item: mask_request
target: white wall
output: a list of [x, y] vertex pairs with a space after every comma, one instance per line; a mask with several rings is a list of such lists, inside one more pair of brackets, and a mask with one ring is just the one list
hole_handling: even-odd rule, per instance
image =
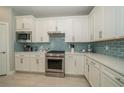
[[0, 21], [4, 22], [8, 22], [9, 26], [9, 49], [7, 50], [9, 50], [8, 54], [9, 52], [9, 57], [8, 62], [9, 60], [10, 65], [8, 69], [11, 71], [9, 72], [14, 71], [14, 62], [15, 64], [14, 59], [14, 47], [15, 35], [14, 31], [15, 33], [15, 24], [14, 26], [15, 21], [13, 20], [15, 20], [14, 16], [14, 12], [10, 9], [12, 8], [4, 7], [0, 7]]

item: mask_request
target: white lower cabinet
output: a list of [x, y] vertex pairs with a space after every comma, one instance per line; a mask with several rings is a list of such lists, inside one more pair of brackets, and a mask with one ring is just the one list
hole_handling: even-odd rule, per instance
[[18, 72], [19, 71], [23, 70], [23, 58], [17, 57], [15, 57], [15, 68]]
[[30, 71], [29, 61], [27, 60], [30, 58], [24, 57], [16, 57], [15, 60], [16, 61], [15, 64], [15, 69], [18, 71]]
[[105, 73], [101, 73], [101, 87], [118, 87], [120, 86], [107, 75]]
[[96, 65], [95, 61], [94, 63], [90, 63], [89, 66], [89, 81], [92, 86], [96, 87], [100, 86], [100, 73], [99, 68], [98, 68], [94, 65]]
[[68, 74], [75, 74], [75, 60], [73, 55], [65, 55], [65, 73]]
[[45, 59], [43, 63], [43, 58], [30, 58], [30, 70], [33, 72], [45, 72]]
[[23, 59], [22, 57], [22, 62], [23, 66], [22, 64], [23, 68], [22, 71], [30, 71], [30, 63], [29, 59], [31, 58], [28, 57], [24, 57]]
[[21, 54], [19, 57], [19, 55], [15, 57], [15, 67], [16, 71], [21, 71], [34, 72], [45, 72], [45, 57], [43, 57], [36, 55], [37, 56], [33, 55], [34, 56], [30, 55], [27, 55], [29, 56], [25, 55], [21, 56]]
[[85, 64], [84, 65], [84, 74], [87, 80], [89, 80], [89, 68], [88, 59], [85, 55], [84, 58], [85, 62], [84, 60]]
[[86, 56], [85, 56], [84, 60], [85, 58], [84, 74], [87, 79], [89, 82], [91, 86], [96, 87], [117, 87], [124, 86], [124, 77], [118, 73], [114, 71], [100, 63], [96, 61], [95, 61], [92, 59]]
[[84, 55], [80, 54], [66, 54], [65, 57], [65, 72], [66, 74], [79, 75], [83, 75], [84, 73]]
[[85, 56], [85, 65], [84, 74], [86, 78], [89, 82], [91, 85], [92, 86], [96, 87], [100, 86], [100, 65], [93, 60], [92, 60]]

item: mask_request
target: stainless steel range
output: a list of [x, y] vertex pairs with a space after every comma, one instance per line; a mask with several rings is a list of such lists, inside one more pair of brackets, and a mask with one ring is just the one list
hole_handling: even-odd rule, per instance
[[47, 77], [48, 76], [53, 76], [64, 77], [65, 75], [65, 52], [63, 51], [50, 51], [46, 53], [46, 61], [45, 68]]

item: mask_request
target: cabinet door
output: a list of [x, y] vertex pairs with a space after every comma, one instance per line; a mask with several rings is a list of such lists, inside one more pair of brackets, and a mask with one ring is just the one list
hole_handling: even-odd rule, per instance
[[116, 20], [115, 18], [116, 24], [115, 22], [116, 27], [115, 31], [116, 30], [117, 37], [124, 37], [124, 7], [122, 6], [118, 6], [114, 7], [115, 9], [115, 14], [116, 18], [115, 16]]
[[94, 13], [93, 13], [89, 15], [89, 32], [88, 37], [89, 35], [89, 41], [94, 41]]
[[88, 16], [86, 16], [79, 18], [75, 18], [73, 19], [73, 23], [72, 27], [74, 34], [74, 41], [72, 42], [88, 42]]
[[32, 42], [41, 42], [42, 40], [41, 36], [42, 32], [40, 29], [40, 22], [41, 21], [37, 20], [35, 22], [35, 28], [36, 26], [35, 31], [36, 29], [35, 34], [35, 40]]
[[84, 74], [87, 79], [88, 81], [89, 79], [89, 68], [88, 59], [89, 58], [85, 57], [85, 61], [84, 70]]
[[75, 59], [73, 55], [65, 55], [65, 73], [68, 74], [75, 74], [75, 66], [76, 64]]
[[40, 72], [45, 72], [45, 57], [41, 57], [40, 59], [39, 57], [39, 62], [37, 67], [37, 71]]
[[19, 17], [17, 17], [16, 20], [16, 30], [19, 30], [23, 28], [23, 19]]
[[99, 69], [94, 66], [96, 64], [92, 63], [94, 64], [90, 63], [89, 66], [89, 81], [92, 86], [96, 87], [100, 86], [100, 73]]
[[80, 75], [84, 75], [84, 55], [76, 55], [76, 74]]
[[22, 26], [23, 24], [23, 29], [30, 30], [34, 29], [33, 28], [33, 22], [34, 24], [33, 19], [32, 17], [23, 17], [23, 22]]
[[111, 38], [115, 38], [116, 36], [116, 31], [115, 28], [116, 30], [116, 26], [115, 22], [116, 24], [115, 18], [116, 20], [115, 15], [115, 8], [112, 6], [107, 6], [109, 7], [104, 7], [104, 33], [103, 38], [107, 39]]
[[109, 75], [108, 77], [105, 73], [101, 73], [101, 87], [119, 87], [119, 85], [110, 78], [109, 79]]
[[94, 29], [95, 33], [94, 31], [94, 36], [95, 40], [99, 40], [103, 38], [104, 28], [104, 7], [99, 6], [95, 7], [94, 15], [95, 14], [94, 16], [95, 18], [94, 23], [94, 27], [95, 25]]
[[36, 32], [35, 39], [36, 37], [35, 42], [49, 42], [49, 37], [47, 31], [48, 33], [48, 21], [46, 20], [37, 20], [36, 23]]
[[91, 73], [92, 71], [92, 83], [94, 87], [96, 87], [100, 86], [100, 72], [98, 68], [97, 70], [97, 68], [93, 66], [91, 67], [92, 69]]
[[17, 57], [15, 57], [15, 67], [16, 71], [23, 71], [23, 58]]
[[32, 31], [34, 27], [34, 20], [32, 16], [18, 16], [20, 17], [16, 17], [16, 30], [19, 31]]
[[38, 70], [37, 66], [39, 62], [37, 58], [36, 60], [35, 56], [34, 58], [30, 58], [30, 71], [35, 72], [37, 72], [37, 68]]
[[30, 58], [27, 57], [23, 57], [22, 61], [23, 67], [23, 71], [30, 71]]
[[[57, 31], [59, 31], [65, 33], [68, 31], [71, 32], [72, 33], [72, 19], [58, 19], [57, 22]], [[70, 31], [70, 30], [71, 30], [71, 31]]]
[[57, 25], [56, 20], [52, 19], [48, 20], [48, 32], [50, 32], [55, 31], [53, 32], [57, 31]]
[[63, 30], [65, 34], [65, 42], [72, 42], [73, 41], [73, 37], [72, 24], [72, 19], [66, 19], [65, 21], [64, 19], [64, 24], [63, 28], [65, 28]]
[[64, 29], [66, 21], [67, 20], [62, 19], [61, 20], [57, 20], [57, 31], [64, 32], [65, 32]]

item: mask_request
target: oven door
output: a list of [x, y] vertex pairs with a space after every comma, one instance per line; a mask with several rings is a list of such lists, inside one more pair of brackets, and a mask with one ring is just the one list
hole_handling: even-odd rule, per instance
[[64, 72], [64, 58], [58, 57], [46, 57], [46, 62], [45, 66], [46, 64], [45, 68], [46, 66], [46, 71], [49, 72]]

